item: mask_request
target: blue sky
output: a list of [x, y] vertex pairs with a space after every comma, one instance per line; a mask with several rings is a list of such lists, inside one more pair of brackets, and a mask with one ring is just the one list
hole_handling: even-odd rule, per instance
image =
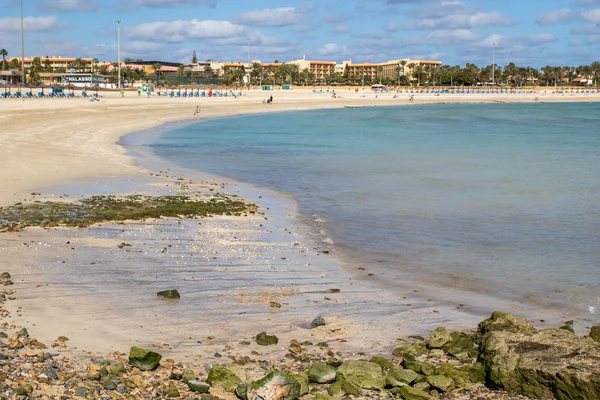
[[[250, 38], [250, 57], [264, 62], [296, 60], [304, 55], [309, 59], [341, 61], [350, 58], [355, 62], [377, 62], [407, 57], [443, 60], [444, 64], [461, 65], [470, 62], [479, 65], [491, 65], [493, 41], [495, 45], [496, 62], [502, 66], [511, 61], [523, 66], [578, 65], [600, 61], [600, 0], [370, 0], [290, 1], [264, 0], [241, 1], [225, 0], [24, 0], [26, 56], [98, 57], [102, 61], [116, 60], [117, 46], [116, 19], [122, 19], [121, 57], [143, 58], [147, 60], [190, 61], [195, 49], [200, 60], [243, 61], [247, 59], [247, 38]], [[11, 56], [20, 56], [20, 0], [0, 0], [0, 48], [6, 48]]]

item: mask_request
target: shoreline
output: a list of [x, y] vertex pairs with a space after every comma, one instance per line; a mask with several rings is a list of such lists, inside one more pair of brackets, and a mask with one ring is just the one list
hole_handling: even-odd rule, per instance
[[[218, 247], [225, 240], [229, 246], [229, 250], [233, 251], [240, 231], [248, 234], [246, 241], [260, 254], [266, 241], [273, 249], [285, 248], [292, 253], [284, 255], [285, 261], [276, 266], [287, 274], [283, 281], [295, 282], [295, 272], [286, 271], [290, 265], [297, 268], [306, 262], [301, 261], [309, 252], [316, 269], [312, 273], [315, 277], [307, 277], [305, 270], [303, 277], [304, 281], [300, 295], [293, 294], [298, 299], [286, 306], [292, 318], [284, 318], [285, 322], [279, 324], [280, 334], [287, 339], [298, 335], [300, 325], [304, 324], [319, 313], [319, 309], [305, 304], [316, 304], [330, 310], [338, 309], [337, 313], [344, 318], [336, 320], [340, 331], [330, 332], [337, 336], [339, 332], [348, 333], [348, 339], [343, 346], [349, 350], [362, 350], [367, 345], [372, 353], [388, 351], [394, 337], [409, 334], [422, 334], [440, 325], [463, 329], [473, 325], [477, 321], [481, 319], [478, 313], [469, 315], [462, 310], [455, 311], [456, 305], [450, 304], [443, 309], [436, 305], [428, 304], [427, 297], [431, 296], [425, 293], [420, 298], [414, 293], [406, 294], [414, 297], [401, 301], [404, 309], [398, 310], [398, 294], [390, 290], [377, 301], [371, 299], [373, 293], [378, 290], [376, 286], [363, 281], [353, 282], [349, 271], [340, 267], [335, 259], [319, 252], [319, 245], [309, 238], [306, 231], [294, 232], [294, 242], [284, 237], [288, 230], [299, 229], [295, 222], [298, 218], [294, 200], [289, 198], [285, 201], [285, 195], [273, 192], [266, 192], [267, 196], [262, 200], [264, 208], [269, 207], [268, 215], [271, 225], [256, 229], [256, 220], [253, 226], [236, 225], [230, 221], [213, 221], [215, 231], [224, 233], [227, 237], [212, 237]], [[52, 176], [55, 171], [50, 170], [41, 178], [7, 176], [0, 193], [0, 204], [28, 197], [29, 190], [38, 190], [42, 187], [53, 187], [56, 197], [60, 197], [66, 186], [70, 188], [72, 198], [78, 193], [87, 194], [93, 193], [90, 188], [99, 193], [131, 191], [132, 185], [134, 190], [170, 190], [164, 186], [176, 183], [175, 176], [188, 176], [189, 170], [168, 167], [170, 178], [156, 180], [158, 174], [166, 175], [148, 168], [153, 160], [139, 161], [143, 159], [130, 154], [121, 144], [137, 134], [141, 135], [148, 132], [148, 128], [160, 130], [167, 124], [172, 127], [193, 121], [182, 117], [189, 114], [194, 104], [186, 104], [185, 110], [180, 109], [182, 103], [196, 102], [193, 100], [176, 101], [175, 106], [166, 101], [168, 113], [147, 121], [148, 105], [145, 101], [150, 99], [136, 99], [130, 109], [115, 109], [108, 105], [105, 111], [114, 113], [114, 119], [98, 133], [90, 125], [95, 122], [82, 117], [78, 120], [75, 113], [66, 110], [84, 100], [56, 100], [72, 120], [65, 120], [59, 116], [50, 116], [45, 107], [33, 108], [34, 114], [39, 112], [50, 126], [40, 132], [33, 132], [33, 136], [41, 136], [49, 131], [53, 137], [39, 137], [39, 142], [31, 141], [38, 155], [44, 156], [43, 150], [50, 150], [49, 161], [61, 162], [59, 173]], [[15, 275], [13, 265], [25, 262], [31, 270], [25, 281], [29, 288], [21, 291], [26, 297], [19, 299], [19, 306], [23, 306], [25, 316], [15, 319], [16, 323], [26, 325], [36, 318], [35, 314], [47, 311], [45, 307], [62, 299], [54, 297], [53, 290], [56, 286], [56, 281], [45, 281], [51, 285], [41, 290], [35, 286], [41, 283], [36, 280], [40, 271], [35, 271], [40, 262], [40, 255], [46, 248], [59, 249], [59, 254], [64, 253], [65, 249], [59, 246], [59, 239], [72, 239], [78, 236], [83, 250], [83, 256], [77, 255], [68, 265], [79, 268], [84, 265], [82, 260], [90, 261], [94, 257], [101, 257], [104, 253], [113, 254], [114, 244], [121, 240], [120, 236], [111, 237], [110, 252], [106, 250], [107, 243], [80, 232], [63, 232], [53, 233], [49, 231], [35, 230], [29, 238], [40, 244], [28, 246], [35, 254], [24, 259], [20, 254], [22, 250], [15, 244], [23, 241], [20, 235], [15, 235], [10, 240], [14, 240], [14, 246], [0, 238], [6, 260], [10, 260], [10, 264], [0, 265], [1, 269], [8, 270]], [[99, 331], [91, 338], [85, 338], [86, 330], [99, 328], [82, 324], [78, 318], [83, 318], [89, 310], [91, 315], [101, 316], [105, 322], [115, 321], [114, 310], [103, 309], [92, 302], [83, 303], [81, 297], [68, 306], [77, 307], [82, 314], [76, 314], [68, 317], [63, 326], [73, 327], [72, 339], [73, 347], [88, 351], [97, 350], [107, 352], [113, 350], [117, 347], [123, 352], [123, 345], [132, 341], [130, 336], [141, 338], [144, 334], [144, 330], [134, 329], [133, 322], [140, 319], [133, 318], [129, 321], [130, 329], [122, 332]], [[234, 110], [223, 108], [231, 105], [236, 99], [217, 104], [202, 104], [202, 110], [211, 118], [239, 116], [262, 112], [297, 111], [301, 102], [305, 110], [331, 107], [340, 108], [348, 105], [333, 99], [327, 99], [323, 102], [313, 103], [312, 95], [308, 94], [309, 98], [295, 102], [293, 95], [285, 107], [278, 108], [261, 104], [252, 104], [247, 108], [240, 107]], [[273, 322], [259, 321], [271, 315], [273, 311], [263, 306], [256, 310], [256, 303], [247, 311], [257, 318], [251, 327], [247, 326], [242, 334], [224, 338], [221, 344], [225, 345], [257, 333], [261, 323], [273, 326]], [[61, 141], [61, 133], [52, 124], [58, 124], [67, 122], [79, 127], [86, 127], [83, 132], [75, 133], [67, 131], [67, 138], [64, 148], [59, 141], [57, 148], [53, 148], [53, 143], [44, 143], [44, 139]], [[254, 185], [237, 182], [227, 179], [226, 187], [233, 188], [233, 193], [240, 192], [252, 193], [256, 197], [264, 191]], [[322, 300], [327, 296], [320, 281], [328, 278], [325, 289], [342, 288], [342, 299], [335, 299], [330, 305], [331, 300]], [[172, 351], [168, 354], [179, 355], [191, 350], [184, 337], [168, 336], [175, 341], [171, 349], [178, 346], [180, 352]], [[30, 155], [21, 154], [21, 158], [12, 156], [8, 163], [26, 164], [12, 171], [28, 173]], [[46, 321], [64, 319], [67, 309], [59, 307], [45, 316]], [[52, 339], [52, 335], [56, 336], [57, 326], [42, 327], [37, 325], [46, 332], [35, 335], [47, 341]], [[360, 106], [395, 106], [399, 104], [382, 99], [369, 99], [369, 104]], [[402, 331], [396, 327], [392, 329], [386, 325], [386, 321], [402, 321], [412, 326]], [[126, 238], [140, 233], [144, 224], [131, 224], [131, 232], [127, 233]], [[298, 240], [304, 253], [294, 255], [300, 257], [291, 265], [292, 256], [296, 251], [294, 244]], [[169, 232], [164, 240], [176, 235], [177, 225], [159, 228]], [[214, 176], [200, 172], [193, 177], [193, 181], [201, 181]], [[43, 262], [56, 261], [57, 254], [44, 254]], [[4, 141], [9, 120], [0, 131], [0, 140]], [[101, 342], [100, 339], [108, 335], [115, 335], [115, 341]], [[65, 158], [64, 149], [72, 150], [72, 161]], [[27, 128], [29, 121], [23, 121], [21, 127], [27, 137]], [[84, 146], [78, 148], [87, 138], [95, 147]], [[26, 100], [44, 103], [51, 105], [55, 100], [41, 100]], [[211, 348], [201, 350], [210, 361]], [[99, 112], [93, 109], [96, 104], [86, 106], [86, 111]], [[34, 125], [41, 126], [44, 121], [33, 118]], [[343, 303], [356, 302], [356, 307], [345, 307]], [[278, 299], [287, 298], [279, 295], [266, 293], [267, 297], [274, 296]], [[68, 286], [62, 300], [72, 294]], [[278, 230], [276, 239], [269, 238], [271, 232]], [[361, 99], [353, 99], [349, 104], [360, 104]], [[124, 319], [127, 310], [121, 311], [119, 318]], [[36, 186], [41, 181], [47, 182], [49, 186]], [[114, 235], [116, 231], [114, 226], [107, 231]], [[164, 105], [162, 102], [156, 106], [157, 112]], [[95, 119], [105, 121], [107, 114]], [[219, 276], [219, 267], [211, 270]], [[329, 275], [333, 269], [338, 276], [333, 277]], [[149, 246], [146, 251], [156, 250], [155, 246]], [[44, 158], [37, 169], [44, 168]], [[355, 322], [362, 319], [364, 325], [360, 326]], [[79, 168], [88, 161], [92, 161], [84, 168]], [[307, 309], [302, 312], [295, 311], [303, 307]], [[77, 282], [70, 282], [73, 287], [77, 287]], [[4, 115], [4, 119], [12, 118], [9, 111], [9, 116]], [[243, 298], [243, 292], [238, 292], [239, 298]], [[352, 326], [348, 325], [349, 320], [354, 320]], [[557, 324], [553, 321], [547, 321], [550, 325]], [[108, 132], [112, 126], [116, 132]], [[155, 223], [145, 224], [153, 228]], [[191, 330], [193, 326], [182, 324]], [[26, 108], [16, 112], [25, 113]], [[381, 336], [383, 330], [387, 331], [385, 336]], [[93, 153], [92, 160], [86, 159]], [[122, 99], [115, 98], [115, 104]], [[357, 300], [363, 298], [359, 306]], [[402, 105], [409, 105], [406, 100]], [[23, 182], [16, 182], [20, 177]], [[434, 102], [422, 104], [439, 104]], [[169, 165], [163, 161], [162, 166]], [[221, 299], [217, 297], [216, 305]], [[138, 127], [131, 132], [133, 126]], [[559, 321], [561, 316], [555, 316]], [[91, 134], [91, 138], [84, 135]], [[199, 231], [192, 231], [197, 235]], [[62, 274], [68, 271], [62, 270]], [[107, 162], [105, 156], [109, 157]]]

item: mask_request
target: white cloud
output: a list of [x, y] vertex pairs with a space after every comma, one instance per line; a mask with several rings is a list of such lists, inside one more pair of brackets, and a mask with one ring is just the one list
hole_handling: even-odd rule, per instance
[[600, 24], [600, 8], [599, 8], [588, 11], [582, 12], [582, 15], [584, 19], [591, 22], [595, 24]]
[[334, 43], [328, 43], [319, 48], [317, 51], [319, 55], [324, 56], [337, 58], [341, 58], [345, 57], [348, 53], [347, 46], [343, 45], [339, 45]]
[[496, 26], [508, 26], [513, 24], [511, 19], [496, 11], [486, 13], [472, 9], [462, 2], [450, 0], [452, 1], [443, 1], [434, 7], [429, 7], [417, 9], [408, 12], [417, 19], [411, 23], [404, 26], [405, 29], [417, 30], [438, 29], [461, 29], [477, 27]]
[[293, 7], [287, 7], [283, 8], [275, 8], [243, 12], [236, 20], [237, 23], [256, 26], [279, 27], [293, 25], [299, 22], [303, 16], [302, 12]]
[[124, 35], [135, 39], [155, 41], [158, 39], [168, 42], [181, 42], [192, 39], [207, 38], [225, 38], [240, 35], [247, 31], [245, 27], [227, 21], [201, 20], [194, 19], [190, 20], [162, 21], [147, 23], [132, 27], [125, 28]]
[[[59, 24], [55, 16], [45, 16], [41, 17], [25, 17], [23, 21], [25, 31], [39, 32], [59, 30], [63, 28], [63, 26]], [[21, 22], [20, 18], [11, 17], [0, 19], [0, 32], [13, 32], [20, 31], [21, 27]]]
[[98, 2], [91, 0], [56, 0], [52, 1], [50, 0], [48, 1], [44, 1], [37, 5], [37, 10], [43, 12], [85, 12], [94, 11], [98, 9], [100, 5]]
[[173, 7], [182, 6], [205, 5], [212, 5], [216, 3], [216, 0], [136, 0], [136, 4], [149, 7]]
[[542, 12], [537, 16], [536, 22], [541, 25], [548, 25], [555, 24], [572, 21], [581, 18], [581, 14], [571, 9], [563, 8], [564, 9], [556, 10], [552, 11]]

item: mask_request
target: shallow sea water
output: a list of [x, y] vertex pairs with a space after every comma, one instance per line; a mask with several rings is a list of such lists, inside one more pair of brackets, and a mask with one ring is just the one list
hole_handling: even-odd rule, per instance
[[446, 105], [326, 110], [237, 117], [202, 121], [170, 130], [149, 146], [155, 155], [182, 166], [251, 183], [296, 197], [302, 214], [320, 239], [342, 254], [349, 265], [381, 271], [384, 284], [415, 284], [471, 291], [553, 312], [563, 312], [598, 322], [600, 304], [600, 104], [504, 104]]

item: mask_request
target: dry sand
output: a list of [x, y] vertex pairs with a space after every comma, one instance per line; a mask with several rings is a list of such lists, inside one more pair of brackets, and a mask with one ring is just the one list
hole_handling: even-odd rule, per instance
[[[105, 353], [116, 350], [126, 351], [131, 344], [162, 347], [165, 354], [188, 362], [213, 361], [214, 352], [227, 353], [228, 346], [234, 346], [264, 330], [280, 335], [282, 344], [271, 351], [273, 356], [283, 356], [291, 339], [331, 342], [335, 350], [388, 354], [398, 336], [426, 332], [438, 325], [458, 328], [473, 327], [479, 316], [473, 305], [482, 301], [464, 294], [464, 305], [428, 303], [427, 294], [384, 289], [367, 279], [366, 272], [354, 273], [343, 270], [334, 258], [322, 253], [322, 249], [298, 223], [293, 200], [230, 181], [224, 191], [241, 194], [259, 202], [268, 217], [221, 218], [199, 221], [159, 221], [121, 225], [110, 224], [86, 229], [32, 229], [25, 232], [0, 235], [0, 271], [9, 271], [14, 278], [19, 300], [7, 305], [12, 308], [12, 322], [26, 326], [40, 341], [50, 343], [62, 334], [70, 338], [69, 349]], [[138, 162], [115, 142], [125, 134], [191, 118], [199, 104], [202, 118], [254, 113], [326, 108], [409, 104], [408, 95], [338, 92], [342, 98], [305, 91], [270, 93], [252, 92], [239, 98], [145, 98], [129, 92], [124, 99], [110, 93], [98, 103], [83, 99], [52, 99], [0, 100], [0, 158], [4, 164], [0, 172], [0, 205], [31, 198], [30, 192], [83, 194], [129, 191], [168, 193], [185, 191], [175, 185], [177, 177], [195, 178], [196, 183], [206, 177], [152, 159]], [[542, 101], [599, 101], [600, 95], [564, 95], [548, 93], [500, 95], [415, 95], [414, 104], [473, 102], [532, 102], [537, 96]], [[156, 300], [155, 292], [173, 287], [179, 288], [184, 297], [176, 304]], [[323, 311], [330, 325], [318, 330], [305, 329], [310, 320]], [[132, 249], [119, 249], [116, 245], [122, 242], [132, 243]], [[273, 93], [274, 105], [263, 104], [263, 99]], [[330, 288], [341, 288], [341, 293], [328, 294]], [[168, 177], [155, 174], [169, 168]], [[282, 308], [272, 308], [271, 301], [282, 304]]]

